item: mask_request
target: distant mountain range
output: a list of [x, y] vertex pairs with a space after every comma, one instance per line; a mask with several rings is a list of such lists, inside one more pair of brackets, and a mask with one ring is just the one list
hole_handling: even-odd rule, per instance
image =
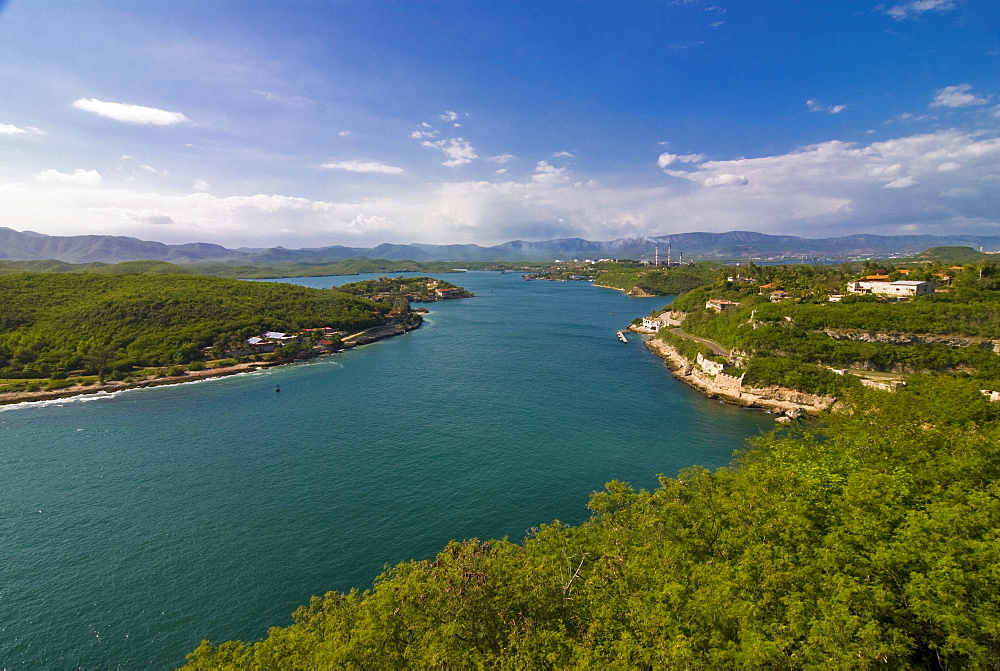
[[269, 263], [284, 262], [303, 262], [320, 263], [352, 258], [425, 261], [538, 261], [559, 259], [610, 258], [652, 258], [657, 242], [661, 260], [665, 260], [669, 247], [674, 259], [731, 259], [755, 257], [826, 257], [911, 255], [937, 246], [967, 246], [986, 251], [1000, 251], [1000, 237], [915, 235], [907, 236], [852, 235], [843, 237], [814, 239], [739, 231], [723, 233], [684, 233], [650, 237], [625, 238], [603, 242], [572, 238], [535, 242], [518, 240], [491, 247], [468, 244], [442, 245], [416, 244], [384, 244], [371, 248], [336, 246], [306, 249], [269, 248], [265, 249], [231, 249], [207, 243], [172, 245], [121, 236], [82, 235], [78, 236], [52, 236], [0, 227], [0, 260], [38, 260], [53, 259], [70, 263], [102, 262], [109, 263], [138, 260], [160, 260], [183, 264], [209, 262]]

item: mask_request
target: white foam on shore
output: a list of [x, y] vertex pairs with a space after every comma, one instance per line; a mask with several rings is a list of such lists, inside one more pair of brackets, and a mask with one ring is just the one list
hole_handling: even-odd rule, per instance
[[12, 411], [12, 410], [58, 406], [71, 403], [80, 403], [111, 400], [130, 389], [123, 389], [110, 392], [106, 391], [100, 391], [84, 394], [80, 394], [66, 397], [33, 401], [25, 401], [4, 405], [0, 405], [0, 412]]
[[[271, 375], [283, 366], [264, 367], [252, 368], [233, 373], [223, 373], [218, 375], [182, 380], [172, 383], [132, 387], [108, 391], [104, 390], [57, 398], [32, 401], [21, 401], [0, 406], [0, 412], [12, 411], [18, 409], [39, 408], [64, 405], [71, 403], [81, 403], [114, 400], [119, 396], [128, 392], [146, 391], [183, 385], [190, 385], [221, 380], [229, 377], [242, 376], [256, 377], [260, 376]], [[343, 364], [332, 357], [318, 357], [308, 360], [291, 364], [331, 365], [342, 368]]]

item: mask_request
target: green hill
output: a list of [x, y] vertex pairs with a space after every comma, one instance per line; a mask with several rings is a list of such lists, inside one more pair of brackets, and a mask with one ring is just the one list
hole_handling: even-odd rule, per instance
[[327, 326], [355, 331], [384, 323], [388, 308], [345, 293], [270, 282], [253, 282], [175, 273], [163, 262], [133, 262], [148, 274], [119, 274], [109, 267], [86, 273], [19, 273], [0, 276], [0, 377], [28, 379], [77, 372], [96, 372], [99, 367], [121, 376], [136, 368], [190, 363], [204, 358], [203, 348], [215, 346], [220, 349], [244, 343], [246, 338], [267, 331], [295, 332], [303, 328]]
[[996, 254], [986, 254], [966, 246], [940, 246], [930, 248], [914, 256], [912, 260], [923, 261], [936, 261], [958, 263], [974, 263], [982, 261], [994, 261], [998, 260]]

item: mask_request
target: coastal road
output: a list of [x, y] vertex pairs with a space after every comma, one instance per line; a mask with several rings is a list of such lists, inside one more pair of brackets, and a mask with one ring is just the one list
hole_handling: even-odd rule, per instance
[[728, 358], [730, 354], [728, 350], [716, 342], [708, 339], [695, 336], [685, 333], [681, 328], [671, 328], [670, 332], [681, 337], [695, 341], [710, 347], [715, 355], [726, 357]]

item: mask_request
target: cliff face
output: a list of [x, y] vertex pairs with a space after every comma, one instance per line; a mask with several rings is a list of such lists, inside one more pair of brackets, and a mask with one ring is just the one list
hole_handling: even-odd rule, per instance
[[835, 340], [852, 340], [856, 341], [902, 345], [923, 343], [928, 344], [943, 344], [952, 347], [966, 347], [990, 349], [1000, 355], [1000, 340], [995, 340], [984, 338], [947, 335], [916, 334], [906, 333], [875, 333], [858, 329], [849, 329], [827, 328], [822, 332]]
[[647, 341], [647, 347], [667, 362], [675, 377], [708, 395], [732, 403], [749, 407], [758, 407], [785, 414], [790, 417], [798, 417], [805, 413], [814, 414], [828, 408], [837, 400], [833, 397], [822, 397], [783, 387], [752, 388], [742, 385], [742, 379], [722, 373], [714, 376], [705, 373], [696, 364], [665, 342], [655, 338]]

